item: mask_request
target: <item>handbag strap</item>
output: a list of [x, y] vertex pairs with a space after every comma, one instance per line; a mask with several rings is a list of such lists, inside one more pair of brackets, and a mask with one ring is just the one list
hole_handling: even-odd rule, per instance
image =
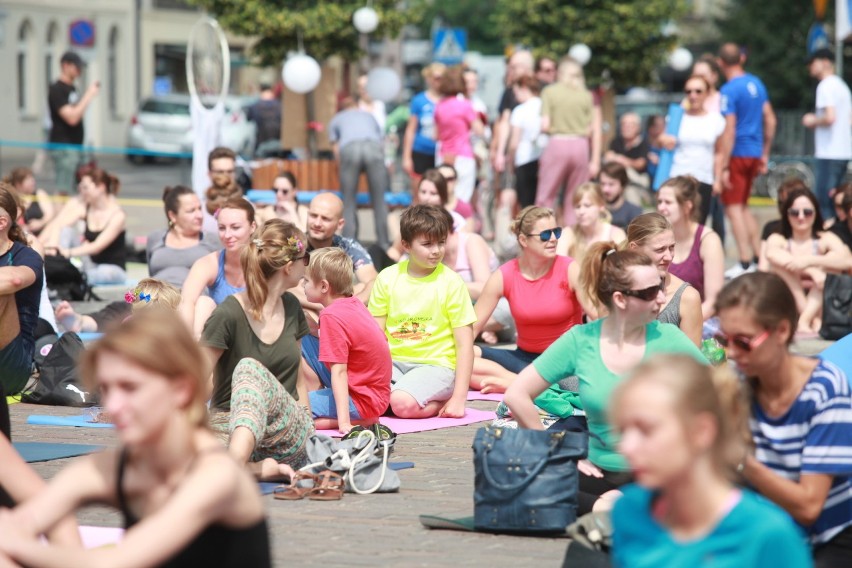
[[386, 473], [388, 468], [389, 444], [381, 444], [383, 447], [383, 454], [380, 477], [375, 486], [369, 489], [360, 489], [356, 486], [354, 472], [357, 464], [370, 458], [373, 453], [373, 442], [377, 440], [375, 434], [369, 430], [360, 431], [357, 439], [359, 443], [361, 438], [365, 437], [369, 438], [364, 447], [351, 462], [348, 470], [344, 477], [348, 476], [351, 488], [357, 494], [371, 494], [377, 491], [384, 482]]
[[501, 484], [492, 475], [487, 457], [494, 445], [486, 445], [481, 458], [483, 472], [490, 485], [499, 490], [509, 492], [513, 492], [523, 487], [531, 482], [541, 471], [545, 466], [556, 448], [565, 437], [557, 434], [551, 434], [551, 443], [547, 453], [535, 466], [526, 477], [516, 483], [508, 484]]

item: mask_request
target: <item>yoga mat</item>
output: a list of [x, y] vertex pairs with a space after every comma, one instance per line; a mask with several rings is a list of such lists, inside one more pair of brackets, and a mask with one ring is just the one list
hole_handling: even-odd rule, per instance
[[28, 463], [54, 460], [79, 456], [102, 450], [105, 447], [100, 445], [78, 444], [50, 443], [31, 442], [14, 442], [13, 445], [15, 449], [21, 456]]
[[[466, 408], [464, 418], [439, 418], [435, 417], [424, 419], [404, 419], [383, 416], [379, 419], [380, 423], [388, 427], [396, 434], [405, 434], [467, 425], [485, 421], [490, 421], [496, 418], [495, 412]], [[317, 433], [326, 435], [330, 437], [342, 437], [338, 430], [317, 430]]]
[[[260, 489], [262, 495], [272, 494], [275, 488], [280, 486], [281, 482], [259, 482]], [[407, 469], [414, 468], [414, 462], [388, 462], [389, 469], [397, 471]]]
[[[661, 149], [660, 157], [652, 184], [653, 191], [657, 191], [661, 186], [669, 177], [670, 172], [673, 162], [674, 150]], [[684, 113], [684, 109], [680, 104], [674, 103], [670, 103], [668, 109], [667, 121], [665, 133], [676, 137], [678, 135], [682, 118]]]
[[845, 374], [852, 387], [852, 333], [838, 340], [818, 355], [822, 358], [834, 364], [841, 369]]
[[114, 428], [113, 424], [105, 423], [100, 423], [90, 422], [90, 417], [87, 415], [65, 416], [35, 415], [30, 415], [27, 419], [27, 424], [36, 425], [59, 426], [85, 427], [90, 428]]
[[[466, 517], [452, 518], [433, 515], [420, 515], [419, 519], [422, 525], [431, 529], [441, 529], [462, 531], [469, 532], [480, 532], [488, 534], [495, 534], [490, 531], [477, 531], [474, 525], [474, 517], [470, 516]], [[562, 533], [549, 533], [545, 534], [535, 533], [511, 532], [499, 533], [502, 534], [511, 534], [517, 536], [526, 536], [544, 538], [566, 538], [568, 534]]]
[[80, 535], [83, 542], [83, 546], [88, 549], [114, 545], [118, 543], [122, 538], [124, 533], [124, 529], [111, 527], [83, 526], [79, 526]]
[[502, 402], [504, 397], [505, 393], [483, 393], [479, 391], [472, 390], [468, 392], [467, 399], [469, 401], [489, 401]]

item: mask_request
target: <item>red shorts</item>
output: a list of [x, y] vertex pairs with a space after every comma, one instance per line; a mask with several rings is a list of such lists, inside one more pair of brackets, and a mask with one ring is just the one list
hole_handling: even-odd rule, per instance
[[753, 181], [757, 176], [762, 165], [761, 158], [731, 157], [729, 165], [730, 182], [731, 188], [723, 191], [720, 198], [723, 205], [746, 205], [750, 196]]

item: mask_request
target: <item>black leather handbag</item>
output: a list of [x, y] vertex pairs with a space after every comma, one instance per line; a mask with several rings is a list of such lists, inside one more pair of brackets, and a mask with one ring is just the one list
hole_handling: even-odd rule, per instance
[[823, 294], [823, 308], [822, 323], [819, 334], [823, 339], [834, 340], [841, 339], [852, 332], [852, 275], [844, 274], [827, 274]]
[[576, 520], [578, 485], [577, 461], [587, 456], [588, 434], [583, 432], [559, 431], [555, 432], [487, 426], [478, 430], [473, 443], [475, 476], [474, 499], [474, 525], [476, 530], [491, 532], [524, 533], [564, 533], [567, 526]]

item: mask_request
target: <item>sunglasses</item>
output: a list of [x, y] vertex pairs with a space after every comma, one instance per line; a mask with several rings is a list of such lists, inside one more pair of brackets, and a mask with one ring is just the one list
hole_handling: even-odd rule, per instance
[[792, 208], [788, 210], [788, 215], [792, 217], [798, 217], [803, 216], [806, 218], [812, 217], [815, 213], [814, 209], [810, 208], [798, 209]]
[[770, 330], [766, 330], [762, 333], [753, 337], [749, 337], [742, 335], [729, 336], [722, 332], [718, 332], [712, 336], [724, 349], [732, 345], [745, 352], [749, 352], [758, 347], [770, 336]]
[[701, 89], [685, 89], [684, 93], [689, 94], [701, 94], [705, 93], [705, 90]]
[[651, 301], [657, 298], [659, 293], [664, 290], [664, 284], [662, 283], [640, 290], [624, 290], [620, 292], [624, 295], [637, 298], [643, 301]]
[[276, 188], [275, 191], [283, 195], [287, 195], [293, 190], [290, 188]]
[[303, 256], [292, 259], [292, 262], [294, 262], [301, 259], [303, 262], [304, 266], [309, 266], [310, 260], [310, 252], [306, 252]]
[[557, 228], [549, 229], [545, 230], [537, 234], [534, 233], [525, 235], [529, 237], [538, 236], [542, 242], [547, 242], [551, 240], [551, 236], [555, 236], [557, 240], [561, 237], [563, 231], [562, 227], [555, 227]]

